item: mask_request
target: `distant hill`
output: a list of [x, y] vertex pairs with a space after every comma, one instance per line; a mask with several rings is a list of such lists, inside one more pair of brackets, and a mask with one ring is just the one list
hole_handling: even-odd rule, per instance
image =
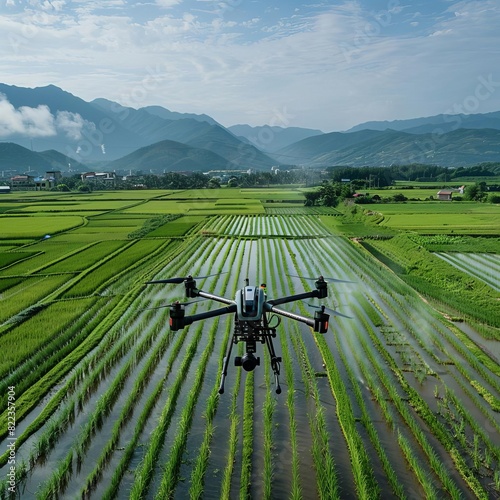
[[7, 171], [16, 169], [28, 172], [28, 170], [34, 171], [39, 174], [43, 174], [47, 170], [52, 170], [67, 171], [69, 168], [69, 163], [71, 163], [71, 170], [80, 171], [88, 170], [86, 166], [73, 160], [68, 161], [68, 157], [55, 150], [36, 152], [32, 151], [17, 144], [6, 142], [0, 142], [0, 168]]
[[[172, 112], [159, 106], [151, 106], [136, 110], [105, 99], [97, 99], [89, 103], [53, 85], [31, 89], [0, 84], [0, 91], [14, 108], [18, 119], [22, 112], [22, 107], [34, 108], [35, 115], [40, 115], [39, 123], [26, 124], [26, 131], [4, 135], [5, 139], [38, 151], [53, 149], [83, 163], [109, 162], [127, 155], [138, 149], [165, 140], [177, 141], [197, 148], [209, 150], [224, 157], [226, 162], [233, 163], [237, 161], [241, 168], [269, 169], [275, 162], [255, 147], [237, 138], [233, 134], [206, 115], [185, 114]], [[45, 126], [50, 121], [50, 127]]]
[[370, 139], [384, 136], [387, 132], [372, 130], [363, 130], [351, 133], [339, 132], [332, 132], [303, 139], [284, 148], [271, 155], [278, 161], [284, 163], [304, 164], [307, 165], [315, 163], [315, 159], [327, 155], [333, 155], [338, 151], [347, 147], [355, 147]]
[[[342, 134], [336, 133], [327, 134], [323, 140], [330, 139], [331, 143], [322, 148], [316, 143], [320, 138], [310, 138], [285, 148], [285, 153], [302, 159], [302, 164], [313, 166], [331, 166], [335, 165], [356, 166], [388, 166], [394, 164], [425, 163], [453, 167], [472, 165], [483, 162], [496, 161], [500, 158], [500, 130], [490, 129], [459, 129], [454, 131], [438, 135], [429, 133], [417, 135], [393, 130], [379, 131], [363, 131]], [[345, 138], [343, 146], [339, 142]], [[353, 142], [353, 138], [359, 139]]]
[[66, 171], [70, 162], [74, 172], [79, 164], [93, 170], [126, 169], [150, 171], [157, 173], [169, 170], [204, 170], [229, 168], [267, 170], [276, 165], [285, 168], [289, 165], [320, 167], [335, 165], [357, 166], [370, 165], [376, 166], [417, 162], [447, 166], [467, 166], [483, 162], [499, 161], [500, 112], [465, 115], [441, 115], [403, 120], [365, 122], [345, 132], [323, 133], [319, 130], [296, 127], [253, 127], [242, 124], [225, 128], [208, 115], [173, 112], [160, 106], [148, 106], [136, 109], [102, 98], [88, 102], [53, 85], [35, 88], [26, 88], [0, 84], [0, 100], [2, 104], [2, 125], [0, 129], [0, 140], [25, 148], [16, 151], [6, 148], [0, 151], [0, 162], [4, 169], [22, 170], [28, 167], [55, 168]]
[[139, 149], [132, 153], [122, 158], [115, 160], [107, 165], [108, 169], [119, 170], [142, 170], [144, 173], [155, 172], [159, 173], [167, 171], [200, 171], [234, 169], [235, 165], [230, 162], [226, 159], [208, 150], [193, 147], [174, 141], [166, 140]]
[[265, 126], [253, 127], [243, 124], [228, 126], [228, 130], [237, 136], [246, 139], [248, 143], [253, 145], [262, 151], [269, 153], [274, 153], [294, 143], [306, 138], [323, 134], [322, 130], [311, 129], [296, 127], [291, 127], [285, 128], [277, 126]]
[[404, 131], [417, 134], [450, 132], [459, 128], [468, 129], [484, 129], [488, 128], [495, 129], [500, 129], [500, 111], [482, 114], [471, 114], [467, 115], [463, 114], [449, 115], [443, 114], [427, 117], [401, 120], [385, 121], [372, 121], [362, 123], [351, 128], [346, 132], [354, 132], [367, 129], [383, 131], [388, 129], [400, 131]]
[[185, 118], [193, 119], [199, 121], [204, 121], [212, 125], [221, 125], [209, 116], [205, 114], [200, 115], [191, 113], [184, 113], [174, 112], [160, 106], [146, 106], [141, 109], [151, 114], [159, 117], [166, 120], [170, 120], [187, 119]]

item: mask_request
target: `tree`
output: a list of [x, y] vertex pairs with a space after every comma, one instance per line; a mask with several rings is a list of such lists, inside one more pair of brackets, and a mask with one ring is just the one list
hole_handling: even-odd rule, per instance
[[221, 184], [219, 179], [215, 177], [214, 177], [209, 180], [207, 188], [213, 189], [220, 188]]
[[305, 199], [304, 204], [306, 206], [316, 206], [316, 205], [319, 201], [321, 194], [319, 191], [311, 191], [309, 192], [305, 192], [304, 195]]
[[482, 201], [486, 195], [486, 182], [476, 182], [475, 184], [467, 186], [464, 191], [464, 199], [468, 201]]

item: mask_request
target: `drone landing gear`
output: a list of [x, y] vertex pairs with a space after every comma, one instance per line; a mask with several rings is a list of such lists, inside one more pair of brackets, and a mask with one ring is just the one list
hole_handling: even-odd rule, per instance
[[240, 323], [236, 317], [235, 323], [235, 331], [232, 339], [228, 346], [227, 354], [224, 358], [220, 385], [219, 388], [219, 394], [224, 394], [224, 385], [232, 349], [233, 344], [243, 341], [246, 345], [246, 353], [242, 356], [235, 357], [235, 365], [240, 366], [247, 371], [253, 371], [256, 366], [260, 365], [260, 358], [255, 356], [257, 342], [264, 343], [267, 345], [275, 380], [277, 394], [281, 394], [281, 388], [279, 380], [281, 357], [277, 357], [273, 345], [272, 338], [276, 336], [276, 329], [268, 326], [267, 319], [264, 314], [263, 321], [251, 322], [244, 322]]

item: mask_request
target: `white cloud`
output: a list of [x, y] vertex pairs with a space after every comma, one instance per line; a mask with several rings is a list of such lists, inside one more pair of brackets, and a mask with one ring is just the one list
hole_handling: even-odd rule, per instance
[[57, 111], [55, 122], [57, 129], [65, 133], [68, 138], [73, 140], [77, 140], [81, 139], [82, 135], [82, 131], [88, 123], [79, 114], [66, 111]]
[[[371, 4], [362, 0], [304, 6], [302, 16], [292, 9], [288, 18], [250, 9], [251, 2], [242, 2], [219, 16], [214, 9], [222, 3], [234, 6], [236, 2], [205, 1], [197, 4], [207, 6], [207, 11], [183, 9], [182, 1], [160, 0], [129, 9], [122, 0], [98, 2], [81, 0], [76, 2], [51, 2], [52, 11], [0, 17], [0, 30], [5, 37], [0, 49], [2, 75], [6, 82], [23, 86], [55, 84], [87, 100], [102, 96], [136, 107], [156, 103], [180, 111], [205, 112], [227, 125], [247, 120], [256, 125], [267, 121], [275, 109], [287, 108], [294, 118], [290, 125], [318, 127], [325, 130], [342, 129], [364, 120], [401, 118], [441, 112], [455, 102], [460, 102], [475, 88], [478, 76], [493, 73], [494, 82], [498, 81], [498, 26], [500, 22], [500, 7], [497, 0], [449, 2], [447, 11], [434, 14], [411, 11], [412, 7], [397, 8], [389, 1], [385, 11], [374, 12]], [[78, 121], [65, 116], [68, 134], [78, 130]], [[486, 104], [491, 112], [500, 102], [494, 93]], [[143, 18], [136, 17], [140, 9]]]
[[64, 133], [68, 139], [75, 140], [81, 139], [83, 129], [87, 128], [91, 129], [95, 127], [93, 123], [88, 122], [82, 118], [79, 114], [66, 111], [58, 111], [54, 117], [47, 105], [41, 105], [35, 108], [26, 106], [23, 106], [17, 109], [9, 102], [5, 95], [0, 94], [0, 137], [7, 137], [15, 134], [26, 136], [31, 138], [38, 137], [49, 137], [57, 135], [58, 131]]
[[171, 8], [182, 3], [182, 0], [156, 0], [156, 5], [157, 5], [161, 8]]
[[7, 137], [14, 134], [21, 134], [30, 137], [46, 137], [56, 135], [54, 118], [47, 106], [39, 106], [36, 108], [32, 108], [24, 106], [17, 109], [10, 103], [4, 95], [0, 94], [0, 137]]

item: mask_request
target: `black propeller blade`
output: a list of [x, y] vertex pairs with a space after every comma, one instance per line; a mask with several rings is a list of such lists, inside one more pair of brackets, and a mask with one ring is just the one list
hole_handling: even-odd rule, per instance
[[177, 301], [173, 303], [169, 304], [166, 304], [158, 306], [153, 307], [145, 308], [147, 310], [163, 308], [167, 307], [180, 306], [185, 306], [198, 302], [200, 302], [207, 299], [202, 298], [202, 299], [190, 301], [188, 302], [181, 302]]
[[320, 309], [334, 316], [339, 316], [347, 318], [352, 319], [352, 316], [349, 316], [332, 309], [327, 307], [323, 305], [319, 306], [309, 303], [307, 303], [308, 306], [312, 308]]
[[295, 275], [289, 275], [290, 277], [301, 278], [307, 280], [312, 280], [316, 281], [320, 279], [327, 281], [337, 282], [342, 283], [355, 283], [355, 282], [348, 280], [343, 280], [335, 278], [319, 276], [314, 278]]
[[203, 276], [194, 277], [192, 276], [171, 278], [167, 279], [154, 280], [146, 282], [146, 284], [157, 284], [162, 283], [179, 284], [189, 279], [203, 279], [215, 276], [222, 274], [226, 274], [226, 272], [222, 272], [224, 273], [217, 273], [209, 275]]

